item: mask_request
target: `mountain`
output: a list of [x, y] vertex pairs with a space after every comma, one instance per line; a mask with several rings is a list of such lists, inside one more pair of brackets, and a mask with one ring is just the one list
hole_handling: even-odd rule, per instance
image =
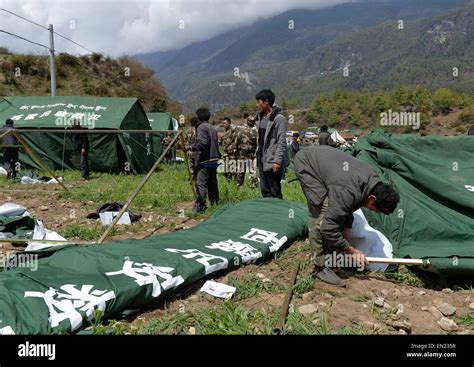
[[[342, 87], [354, 88], [367, 87], [384, 87], [388, 78], [382, 75], [376, 80], [364, 81], [364, 74], [358, 74], [351, 68], [370, 61], [375, 57], [377, 69], [393, 72], [398, 66], [397, 61], [406, 50], [427, 40], [421, 38], [429, 22], [422, 23], [421, 19], [430, 18], [432, 22], [437, 22], [433, 18], [451, 9], [466, 5], [468, 0], [396, 0], [398, 1], [349, 3], [317, 10], [299, 9], [289, 11], [269, 19], [259, 21], [250, 26], [227, 32], [203, 42], [196, 43], [179, 50], [141, 55], [136, 57], [153, 69], [173, 98], [184, 100], [187, 106], [203, 103], [238, 103], [252, 98], [257, 90], [269, 87], [274, 88], [287, 98], [298, 98], [304, 102], [309, 91], [314, 94], [314, 85], [323, 80], [323, 85], [331, 88]], [[335, 75], [343, 60], [351, 62], [350, 73], [355, 78], [338, 79]], [[398, 20], [404, 20], [404, 31], [398, 33], [390, 32], [394, 25], [397, 31]], [[219, 86], [217, 82], [234, 82], [236, 86]], [[433, 28], [433, 32], [443, 32], [447, 25], [442, 25], [440, 29]], [[294, 20], [294, 29], [290, 29], [288, 20]], [[420, 68], [408, 66], [411, 70]], [[389, 63], [381, 67], [384, 62]]]

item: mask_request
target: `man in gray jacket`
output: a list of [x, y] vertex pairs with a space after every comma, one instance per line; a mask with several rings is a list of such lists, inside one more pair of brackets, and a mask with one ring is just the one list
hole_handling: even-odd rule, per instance
[[273, 108], [275, 97], [274, 93], [270, 90], [262, 90], [256, 96], [257, 106], [260, 111], [257, 115], [257, 150], [256, 154], [259, 173], [261, 191], [263, 197], [273, 197], [282, 199], [281, 184], [284, 169], [288, 166], [289, 162], [286, 140], [287, 123], [284, 117], [280, 112], [281, 108]]
[[196, 152], [196, 167], [195, 176], [197, 197], [193, 211], [197, 213], [202, 212], [206, 209], [206, 197], [208, 194], [211, 204], [217, 204], [219, 200], [218, 184], [216, 172], [220, 155], [218, 147], [218, 139], [216, 129], [208, 123], [210, 116], [209, 110], [205, 107], [201, 107], [196, 112], [198, 120], [194, 123], [196, 131], [195, 138], [195, 142], [186, 149]]
[[309, 222], [309, 238], [312, 255], [312, 261], [315, 266], [315, 276], [325, 282], [339, 286], [343, 285], [342, 279], [327, 265], [328, 254], [344, 252], [357, 258], [357, 264], [368, 264], [362, 252], [352, 247], [348, 241], [349, 235], [348, 229], [352, 228], [353, 213], [362, 207], [388, 215], [394, 211], [399, 201], [399, 194], [393, 187], [382, 182], [374, 170], [366, 163], [330, 146], [310, 146], [299, 151], [296, 155], [294, 161], [295, 171], [307, 200], [310, 215]]

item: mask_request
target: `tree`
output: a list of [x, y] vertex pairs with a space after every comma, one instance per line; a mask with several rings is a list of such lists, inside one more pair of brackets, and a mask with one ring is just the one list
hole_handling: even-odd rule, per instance
[[433, 103], [437, 110], [445, 115], [451, 111], [453, 107], [457, 106], [457, 97], [455, 93], [448, 89], [444, 88], [439, 88], [435, 93], [433, 97]]

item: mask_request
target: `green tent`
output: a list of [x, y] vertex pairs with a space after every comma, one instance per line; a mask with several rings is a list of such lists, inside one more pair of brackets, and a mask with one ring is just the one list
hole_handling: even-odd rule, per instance
[[[38, 132], [26, 133], [22, 135], [30, 146], [35, 150], [48, 166], [56, 170], [79, 168], [79, 157], [73, 147], [73, 134], [66, 134], [63, 130], [71, 128], [73, 120], [78, 120], [83, 128], [88, 129], [127, 130], [150, 130], [148, 119], [139, 101], [135, 98], [82, 97], [78, 96], [36, 97], [6, 97], [0, 101], [0, 123], [9, 118], [14, 120], [16, 129], [38, 129]], [[122, 133], [112, 134], [88, 134], [91, 147], [89, 157], [91, 170], [98, 172], [116, 172], [127, 171], [135, 173], [143, 173], [148, 171], [154, 163], [152, 137], [149, 133]], [[26, 154], [21, 154], [20, 159], [25, 166], [40, 169], [39, 165]], [[57, 129], [58, 133], [41, 132], [42, 129]]]
[[[146, 113], [152, 130], [173, 130], [173, 123], [171, 114], [167, 112], [162, 113]], [[162, 141], [165, 136], [165, 133], [153, 133], [153, 139], [154, 153], [157, 158], [161, 155], [163, 149], [162, 145]]]
[[474, 138], [469, 136], [455, 136], [449, 137], [437, 136], [393, 135], [376, 128], [369, 134], [361, 138], [355, 146], [355, 156], [369, 163], [386, 180], [393, 182], [400, 192], [401, 201], [395, 212], [387, 216], [363, 210], [370, 224], [384, 233], [392, 243], [395, 257], [428, 259], [441, 275], [468, 280], [474, 278]]

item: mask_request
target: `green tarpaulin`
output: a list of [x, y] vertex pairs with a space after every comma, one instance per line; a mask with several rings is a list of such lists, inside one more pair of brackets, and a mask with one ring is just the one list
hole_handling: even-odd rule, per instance
[[428, 259], [442, 275], [472, 280], [474, 276], [474, 138], [469, 136], [458, 136], [454, 137], [402, 135], [388, 134], [379, 128], [361, 138], [355, 146], [355, 156], [369, 163], [382, 176], [396, 185], [400, 193], [401, 201], [395, 212], [389, 216], [381, 215], [364, 210], [371, 226], [380, 230], [387, 236], [393, 245], [394, 257]]
[[[39, 129], [37, 133], [26, 133], [22, 135], [30, 146], [35, 150], [48, 166], [56, 170], [79, 168], [79, 157], [73, 148], [73, 134], [66, 134], [60, 130], [70, 129], [73, 120], [78, 120], [83, 128], [89, 129], [128, 130], [151, 130], [147, 116], [137, 98], [84, 97], [80, 96], [36, 97], [6, 97], [0, 100], [0, 127], [8, 117], [15, 121], [15, 128], [22, 129]], [[154, 164], [152, 136], [148, 133], [118, 133], [116, 134], [89, 134], [90, 148], [89, 160], [91, 170], [98, 172], [120, 172], [125, 171], [137, 173], [146, 173]], [[39, 165], [27, 154], [21, 154], [20, 159], [24, 165], [39, 169]], [[58, 133], [44, 133], [40, 129], [58, 129]]]
[[31, 334], [64, 333], [78, 330], [92, 317], [96, 309], [102, 310], [106, 318], [124, 311], [137, 308], [159, 297], [163, 297], [181, 285], [193, 282], [217, 271], [236, 269], [242, 265], [266, 258], [298, 237], [307, 236], [307, 210], [305, 205], [271, 198], [247, 201], [222, 209], [207, 221], [190, 229], [156, 236], [141, 240], [124, 240], [102, 245], [74, 246], [36, 252], [22, 253], [24, 263], [33, 264], [35, 260], [34, 256], [39, 256], [35, 267], [20, 267], [0, 273], [0, 334]]

